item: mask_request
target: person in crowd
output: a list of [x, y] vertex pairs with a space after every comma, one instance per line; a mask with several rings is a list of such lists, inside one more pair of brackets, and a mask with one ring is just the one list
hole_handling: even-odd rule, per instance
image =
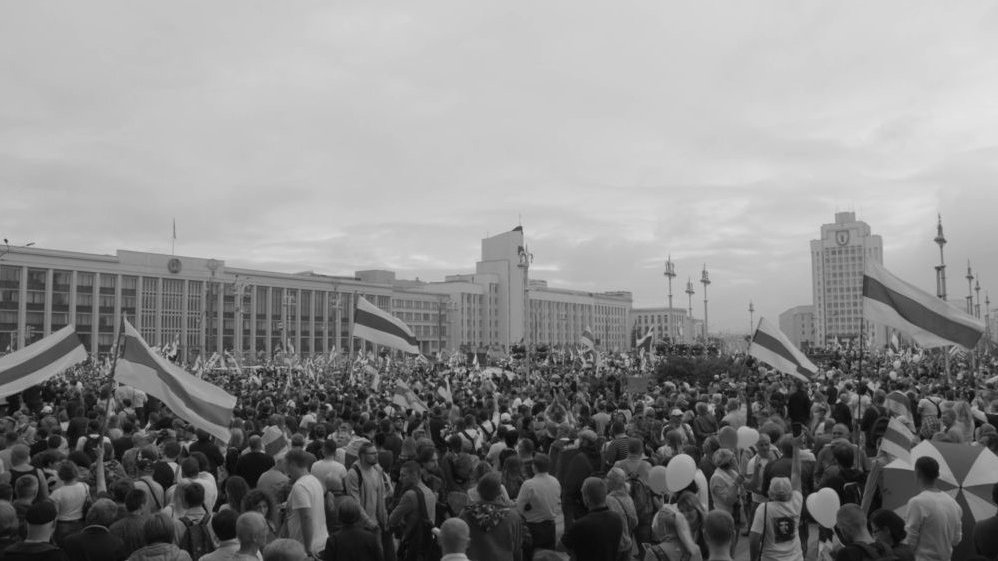
[[283, 538], [279, 538], [266, 546], [263, 551], [263, 561], [307, 561], [309, 556], [301, 542], [293, 539]]
[[914, 549], [916, 560], [950, 559], [953, 549], [962, 541], [962, 510], [957, 501], [937, 487], [939, 464], [933, 457], [921, 456], [915, 462], [914, 471], [917, 484], [921, 490], [916, 496], [909, 499], [905, 527], [907, 534], [904, 542]]
[[99, 559], [110, 561], [124, 561], [128, 555], [123, 540], [109, 531], [109, 527], [114, 522], [118, 512], [118, 507], [111, 499], [103, 498], [94, 502], [89, 509], [85, 518], [85, 527], [80, 531], [65, 537], [63, 545], [71, 561], [87, 561]]
[[378, 463], [378, 451], [372, 442], [363, 442], [358, 447], [358, 461], [349, 468], [345, 479], [346, 493], [361, 506], [361, 514], [365, 528], [377, 534], [381, 540], [386, 559], [393, 558], [394, 546], [388, 526], [388, 515], [386, 501], [390, 491], [386, 488], [384, 471]]
[[771, 481], [767, 500], [761, 507], [757, 508], [751, 525], [750, 542], [751, 557], [777, 561], [805, 561], [798, 532], [803, 504], [803, 497], [801, 491], [801, 467], [799, 449], [799, 440], [793, 440], [792, 473], [790, 478], [776, 477]]
[[738, 531], [733, 518], [729, 512], [721, 510], [714, 510], [707, 513], [703, 527], [703, 535], [708, 551], [707, 561], [733, 561], [733, 553]]
[[109, 527], [109, 532], [121, 540], [126, 557], [131, 555], [135, 551], [146, 545], [144, 534], [144, 524], [148, 517], [148, 495], [143, 489], [130, 489], [125, 499], [126, 515], [112, 523]]
[[598, 448], [596, 433], [587, 429], [579, 432], [578, 441], [578, 452], [574, 454], [566, 467], [562, 481], [563, 499], [562, 503], [566, 528], [571, 527], [575, 520], [586, 513], [586, 509], [582, 487], [585, 480], [597, 474], [601, 460]]
[[66, 537], [83, 529], [84, 525], [84, 511], [92, 499], [89, 486], [85, 483], [79, 480], [79, 469], [74, 462], [67, 460], [60, 464], [58, 471], [61, 486], [52, 493], [50, 498], [56, 506], [59, 513], [53, 540], [57, 544], [62, 545]]
[[286, 455], [288, 474], [293, 483], [287, 503], [286, 521], [288, 532], [288, 536], [303, 543], [307, 554], [311, 556], [320, 552], [328, 537], [325, 516], [325, 489], [321, 482], [310, 473], [310, 455], [301, 448], [293, 448]]
[[261, 475], [274, 467], [275, 463], [275, 458], [262, 450], [262, 437], [258, 435], [253, 435], [248, 440], [248, 452], [241, 455], [237, 461], [233, 475], [241, 476], [251, 488], [256, 488], [259, 479]]
[[879, 509], [870, 514], [869, 519], [870, 534], [878, 541], [882, 542], [890, 548], [892, 554], [900, 561], [914, 561], [915, 557], [913, 549], [907, 544], [903, 543], [907, 535], [904, 528], [905, 524], [904, 519], [894, 511], [883, 509]]
[[173, 521], [167, 513], [158, 513], [150, 516], [146, 521], [143, 528], [146, 545], [136, 551], [128, 557], [128, 561], [193, 561], [189, 553], [179, 548], [176, 544], [176, 530]]
[[321, 556], [322, 561], [383, 561], [384, 557], [382, 551], [380, 539], [370, 531], [363, 527], [360, 505], [351, 497], [344, 497], [337, 505], [337, 517], [341, 525], [339, 530], [328, 537]]
[[31, 506], [26, 513], [26, 533], [24, 540], [11, 544], [4, 550], [2, 559], [14, 561], [68, 561], [68, 557], [63, 549], [51, 543], [55, 530], [58, 513], [57, 508], [54, 503], [48, 500], [43, 500]]
[[577, 561], [617, 561], [619, 557], [619, 544], [624, 531], [624, 523], [620, 516], [609, 510], [606, 504], [607, 496], [607, 486], [601, 478], [589, 477], [582, 484], [582, 496], [588, 513], [576, 520], [571, 527], [567, 528], [562, 538], [562, 543]]
[[744, 479], [738, 470], [734, 452], [725, 448], [715, 451], [713, 462], [716, 468], [709, 482], [709, 487], [713, 504], [716, 510], [726, 512], [731, 515], [736, 534], [732, 540], [732, 555], [737, 544], [738, 539], [737, 532], [741, 525], [742, 508], [740, 502], [743, 492], [742, 486]]
[[465, 521], [459, 518], [449, 518], [441, 525], [438, 539], [440, 543], [441, 549], [443, 556], [441, 561], [471, 561], [466, 554], [471, 539], [469, 526]]
[[235, 532], [239, 547], [232, 557], [232, 561], [258, 561], [262, 556], [262, 550], [269, 542], [268, 538], [270, 531], [267, 521], [261, 513], [254, 511], [246, 511], [237, 517], [235, 527]]
[[523, 483], [516, 498], [516, 507], [525, 520], [526, 531], [530, 534], [528, 560], [533, 550], [554, 550], [556, 546], [556, 520], [561, 512], [561, 483], [549, 473], [550, 460], [547, 454], [537, 454], [534, 459], [534, 475]]
[[628, 493], [626, 475], [621, 468], [612, 468], [608, 473], [606, 478], [607, 494], [606, 503], [609, 509], [618, 515], [624, 523], [624, 529], [621, 536], [620, 547], [620, 561], [626, 561], [630, 557], [632, 546], [632, 536], [638, 522], [634, 501]]
[[[974, 546], [977, 553], [981, 554], [993, 559], [998, 557], [998, 514], [976, 523], [973, 536]], [[992, 489], [992, 503], [998, 506], [998, 483]]]
[[841, 506], [836, 516], [836, 523], [835, 530], [843, 547], [835, 553], [834, 561], [864, 561], [870, 559], [878, 559], [891, 558], [893, 554], [890, 546], [873, 538], [868, 529], [867, 518], [861, 507], [855, 504], [847, 504]]
[[471, 532], [471, 541], [469, 547], [469, 556], [476, 561], [520, 561], [522, 557], [522, 548], [525, 531], [520, 514], [502, 498], [501, 487], [501, 477], [499, 473], [490, 471], [480, 478], [476, 487], [479, 500], [471, 503], [460, 513], [460, 518], [468, 524]]
[[231, 509], [224, 509], [212, 516], [210, 523], [212, 531], [219, 542], [215, 550], [202, 556], [198, 561], [231, 561], [237, 553], [240, 546], [236, 530], [236, 524], [239, 514]]

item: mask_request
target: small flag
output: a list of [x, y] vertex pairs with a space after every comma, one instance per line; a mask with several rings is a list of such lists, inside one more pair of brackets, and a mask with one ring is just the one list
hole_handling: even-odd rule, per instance
[[87, 360], [87, 353], [76, 334], [74, 325], [69, 325], [56, 332], [32, 344], [0, 358], [0, 397], [11, 395], [46, 381], [62, 371], [76, 364]]
[[910, 461], [910, 452], [915, 442], [915, 435], [896, 417], [892, 417], [889, 422], [886, 431], [882, 437], [879, 449], [882, 452], [903, 460]]
[[143, 391], [161, 400], [179, 417], [227, 442], [230, 437], [229, 426], [237, 399], [220, 388], [197, 378], [152, 351], [136, 329], [126, 320], [124, 324], [123, 353], [116, 366], [115, 381]]
[[594, 338], [591, 328], [587, 326], [584, 331], [580, 339], [580, 342], [586, 351], [590, 352], [594, 351], [595, 347]]
[[929, 348], [950, 345], [959, 345], [967, 349], [974, 348], [984, 332], [984, 323], [959, 309], [928, 293], [900, 279], [872, 260], [868, 260], [863, 280], [863, 293], [864, 315], [867, 319], [892, 327], [908, 334], [921, 346]]
[[426, 412], [428, 409], [425, 404], [421, 401], [412, 389], [404, 381], [399, 381], [396, 385], [395, 392], [392, 398], [392, 402], [399, 406], [402, 409], [411, 409], [417, 412]]
[[891, 338], [891, 346], [894, 352], [898, 352], [900, 348], [899, 338], [898, 337], [896, 333], [892, 333]]
[[761, 318], [755, 333], [749, 346], [748, 354], [770, 365], [779, 371], [809, 382], [817, 373], [818, 369], [803, 353], [799, 351], [777, 327], [764, 318]]
[[359, 296], [354, 319], [353, 336], [381, 345], [396, 349], [412, 354], [419, 354], [418, 342], [410, 328], [399, 319], [375, 306], [364, 298]]
[[438, 387], [437, 393], [445, 400], [449, 403], [453, 403], [453, 399], [451, 387], [450, 383], [449, 378], [445, 378], [445, 386]]

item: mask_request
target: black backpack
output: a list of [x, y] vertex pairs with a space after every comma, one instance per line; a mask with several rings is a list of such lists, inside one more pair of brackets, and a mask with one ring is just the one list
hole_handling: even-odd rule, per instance
[[400, 541], [397, 554], [398, 561], [439, 561], [442, 557], [442, 551], [433, 533], [434, 526], [432, 522], [426, 515], [426, 504], [423, 492], [416, 486], [413, 490], [417, 496], [419, 518], [415, 525], [404, 534]]
[[215, 547], [211, 537], [208, 525], [210, 520], [210, 516], [206, 514], [197, 524], [186, 516], [179, 518], [185, 527], [184, 532], [178, 545], [182, 549], [190, 554], [191, 558], [195, 560], [208, 553], [214, 551]]

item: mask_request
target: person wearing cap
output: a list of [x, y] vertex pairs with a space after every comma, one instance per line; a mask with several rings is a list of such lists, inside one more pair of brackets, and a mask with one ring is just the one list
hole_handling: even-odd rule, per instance
[[68, 557], [63, 549], [50, 543], [55, 529], [55, 523], [58, 513], [55, 504], [47, 500], [33, 504], [28, 510], [25, 517], [27, 525], [25, 540], [11, 545], [3, 552], [2, 558], [6, 561], [68, 561]]
[[674, 408], [670, 411], [669, 422], [662, 428], [661, 437], [664, 440], [667, 433], [671, 431], [677, 432], [681, 439], [681, 447], [690, 444], [696, 444], [695, 435], [693, 429], [689, 424], [684, 422], [684, 412], [678, 408]]

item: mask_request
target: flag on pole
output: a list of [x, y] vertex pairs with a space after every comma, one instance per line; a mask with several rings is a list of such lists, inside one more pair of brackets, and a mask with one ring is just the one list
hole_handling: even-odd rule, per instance
[[818, 372], [817, 367], [800, 351], [793, 345], [781, 330], [764, 318], [760, 318], [759, 323], [749, 347], [748, 354], [772, 366], [777, 370], [805, 381], [810, 381]]
[[440, 386], [437, 390], [438, 395], [439, 395], [449, 403], [453, 403], [453, 397], [449, 377], [445, 378], [445, 386]]
[[584, 331], [580, 339], [580, 342], [587, 352], [591, 352], [595, 350], [595, 339], [592, 332], [591, 328], [587, 326]]
[[391, 401], [403, 409], [411, 409], [417, 412], [426, 412], [428, 409], [424, 403], [418, 397], [408, 384], [400, 380], [396, 385], [394, 394]]
[[898, 352], [900, 349], [900, 344], [899, 339], [896, 333], [892, 333], [891, 338], [891, 348], [892, 348], [894, 352]]
[[881, 440], [879, 451], [903, 460], [910, 461], [910, 451], [915, 442], [915, 436], [909, 428], [904, 425], [898, 417], [892, 417], [889, 422], [886, 430]]
[[640, 352], [642, 354], [651, 352], [651, 345], [654, 333], [654, 328], [653, 326], [648, 329], [645, 335], [638, 339], [636, 347]]
[[226, 442], [230, 437], [229, 427], [237, 399], [220, 388], [198, 378], [153, 352], [135, 328], [126, 319], [124, 326], [123, 354], [118, 360], [115, 372], [115, 381], [143, 391], [159, 399], [181, 418]]
[[76, 364], [87, 360], [87, 353], [75, 332], [74, 325], [69, 325], [41, 340], [0, 358], [0, 397], [11, 395], [48, 380], [62, 371]]
[[896, 277], [879, 264], [868, 259], [863, 280], [863, 293], [864, 315], [867, 319], [892, 327], [908, 334], [921, 346], [929, 348], [950, 345], [959, 345], [968, 349], [975, 347], [986, 329], [983, 322], [936, 297]]
[[419, 354], [418, 342], [410, 328], [402, 321], [377, 307], [364, 298], [359, 296], [357, 303], [354, 320], [353, 336], [381, 345], [400, 350], [410, 354]]

